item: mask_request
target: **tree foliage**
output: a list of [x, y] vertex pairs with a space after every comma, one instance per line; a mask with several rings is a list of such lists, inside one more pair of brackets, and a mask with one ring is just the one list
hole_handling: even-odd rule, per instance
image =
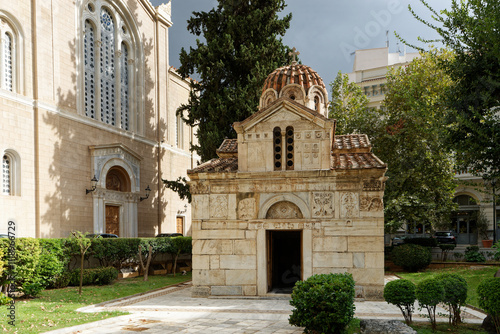
[[331, 85], [332, 97], [329, 109], [329, 117], [337, 120], [336, 130], [336, 134], [343, 135], [355, 133], [362, 133], [372, 135], [377, 128], [381, 123], [381, 116], [380, 112], [373, 108], [368, 107], [369, 100], [364, 94], [361, 88], [355, 82], [349, 82], [349, 78], [347, 74], [342, 74], [340, 70]]
[[191, 146], [201, 157], [203, 162], [216, 156], [216, 150], [225, 137], [235, 138], [235, 133], [231, 127], [233, 122], [241, 121], [256, 111], [265, 78], [275, 69], [290, 62], [289, 48], [283, 45], [281, 38], [289, 27], [291, 13], [279, 19], [278, 15], [286, 6], [284, 0], [218, 0], [218, 6], [208, 12], [193, 12], [193, 16], [188, 21], [188, 30], [193, 34], [204, 37], [205, 41], [198, 39], [196, 47], [189, 50], [182, 49], [180, 55], [181, 66], [178, 72], [185, 78], [196, 72], [200, 77], [200, 81], [191, 81], [191, 91], [188, 103], [180, 107], [177, 112], [188, 125], [198, 126], [197, 137], [200, 144]]
[[339, 74], [332, 85], [332, 105], [329, 116], [338, 120], [337, 128], [341, 134], [354, 133], [363, 133], [367, 134], [373, 146], [373, 152], [383, 161], [388, 164], [387, 180], [384, 198], [385, 208], [385, 224], [387, 232], [398, 230], [404, 223], [417, 224], [432, 224], [436, 227], [442, 227], [449, 222], [448, 216], [454, 206], [452, 201], [455, 186], [453, 165], [450, 153], [443, 141], [446, 136], [445, 122], [447, 115], [446, 105], [442, 98], [444, 90], [451, 84], [451, 79], [438, 66], [439, 62], [452, 58], [452, 54], [444, 51], [432, 50], [415, 59], [407, 66], [391, 70], [388, 74], [383, 108], [379, 109], [367, 108], [367, 101], [360, 88], [348, 83], [347, 75]]
[[442, 98], [444, 91], [451, 85], [451, 80], [447, 74], [439, 68], [438, 63], [452, 58], [452, 54], [443, 50], [432, 50], [413, 60], [408, 66], [390, 70], [387, 79], [387, 90], [384, 102], [386, 113], [384, 119], [386, 126], [384, 132], [376, 143], [375, 152], [388, 165], [386, 193], [384, 197], [386, 221], [388, 227], [398, 228], [403, 222], [421, 224], [431, 223], [434, 227], [441, 228], [446, 227], [449, 222], [449, 215], [454, 207], [453, 200], [455, 185], [452, 154], [444, 142], [447, 135], [446, 121], [448, 110]]
[[450, 77], [453, 83], [446, 91], [447, 105], [454, 111], [449, 114], [449, 141], [456, 153], [457, 164], [463, 169], [468, 168], [471, 172], [482, 175], [488, 178], [498, 178], [500, 174], [500, 69], [500, 2], [488, 0], [470, 0], [464, 1], [452, 0], [450, 9], [444, 10], [439, 13], [429, 6], [424, 0], [420, 0], [433, 14], [434, 22], [422, 20], [410, 6], [410, 10], [416, 19], [437, 32], [441, 38], [441, 42], [454, 52], [455, 57], [441, 62], [440, 65]]

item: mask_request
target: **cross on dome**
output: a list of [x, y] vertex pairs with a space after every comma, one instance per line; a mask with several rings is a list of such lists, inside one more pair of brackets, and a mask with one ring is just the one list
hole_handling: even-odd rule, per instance
[[288, 55], [293, 56], [292, 64], [295, 64], [296, 62], [296, 56], [300, 55], [300, 52], [295, 49], [297, 48], [293, 47], [291, 52], [288, 53], [290, 54]]

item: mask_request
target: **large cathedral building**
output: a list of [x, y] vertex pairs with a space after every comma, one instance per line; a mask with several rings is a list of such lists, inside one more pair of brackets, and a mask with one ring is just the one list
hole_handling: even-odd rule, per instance
[[169, 65], [168, 52], [169, 46], [168, 31], [171, 24], [170, 3], [154, 8], [148, 0], [88, 0], [62, 1], [19, 0], [3, 1], [0, 10], [0, 153], [2, 159], [2, 179], [0, 201], [0, 233], [6, 233], [8, 220], [15, 222], [16, 237], [66, 237], [74, 230], [97, 233], [113, 233], [122, 237], [153, 236], [161, 232], [179, 232], [190, 235], [190, 208], [174, 193], [164, 188], [161, 179], [175, 179], [196, 165], [197, 157], [190, 153], [189, 145], [194, 139], [193, 130], [181, 122], [175, 113], [177, 107], [188, 100], [189, 83], [181, 78]]

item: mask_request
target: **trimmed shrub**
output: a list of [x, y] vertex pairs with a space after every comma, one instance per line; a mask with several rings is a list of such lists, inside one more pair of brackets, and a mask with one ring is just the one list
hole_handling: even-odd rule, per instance
[[441, 258], [443, 262], [447, 260], [447, 256], [449, 252], [450, 251], [455, 249], [456, 247], [456, 245], [454, 244], [440, 244], [438, 245], [442, 252]]
[[41, 249], [40, 258], [36, 269], [39, 279], [40, 284], [44, 287], [53, 288], [55, 287], [55, 278], [62, 274], [68, 261], [67, 257], [65, 257], [63, 249], [63, 239], [39, 239]]
[[470, 246], [468, 247], [467, 247], [464, 253], [464, 255], [466, 262], [485, 262], [486, 260], [483, 254], [479, 252], [479, 247], [477, 246]]
[[430, 278], [422, 281], [416, 285], [416, 296], [419, 303], [420, 309], [424, 308], [427, 309], [432, 328], [434, 331], [436, 328], [436, 316], [435, 318], [436, 307], [439, 303], [443, 301], [445, 292], [443, 285], [440, 280], [434, 278]]
[[404, 317], [405, 321], [407, 325], [411, 325], [412, 321], [412, 314], [414, 310], [414, 305], [416, 298], [416, 288], [414, 283], [408, 280], [402, 279], [391, 281], [386, 284], [384, 290], [384, 297], [385, 301], [391, 304], [398, 306], [402, 313]]
[[70, 272], [65, 271], [58, 275], [54, 278], [53, 288], [60, 289], [58, 288], [63, 288], [67, 287], [70, 283], [71, 277], [72, 277]]
[[450, 325], [457, 326], [461, 321], [461, 306], [464, 305], [467, 298], [467, 294], [468, 286], [466, 280], [462, 277], [457, 274], [449, 273], [444, 273], [436, 276], [435, 278], [440, 281], [443, 286], [444, 290], [444, 294], [442, 302], [448, 306], [449, 310], [449, 321]]
[[297, 282], [292, 292], [290, 304], [295, 307], [289, 319], [289, 323], [294, 326], [305, 327], [305, 333], [313, 333], [316, 331], [320, 333], [345, 333], [346, 327], [353, 318], [355, 308], [354, 304], [355, 288], [355, 283], [351, 274], [346, 273], [344, 274], [327, 274], [313, 275], [306, 280]]
[[0, 306], [3, 305], [5, 305], [11, 302], [12, 300], [12, 298], [11, 298], [6, 295], [2, 293], [0, 293]]
[[120, 269], [122, 264], [136, 256], [139, 244], [142, 240], [139, 238], [93, 238], [91, 247], [89, 249], [89, 254], [98, 260], [102, 266], [113, 266], [118, 269]]
[[[21, 238], [15, 239], [12, 244], [10, 239], [4, 238], [6, 239], [0, 239], [0, 248], [2, 248], [4, 253], [4, 259], [8, 256], [9, 251], [16, 256], [16, 260], [15, 265], [10, 267], [4, 271], [2, 278], [3, 285], [6, 283], [6, 279], [9, 274], [15, 278], [15, 283], [18, 290], [29, 295], [35, 290], [30, 290], [40, 284], [38, 274], [36, 269], [40, 259], [40, 245], [38, 239], [30, 238]], [[25, 291], [26, 289], [30, 291]]]
[[425, 238], [406, 238], [404, 241], [405, 244], [413, 244], [422, 246], [427, 247], [436, 247], [437, 245], [437, 240], [433, 238], [427, 238], [423, 237]]
[[500, 278], [495, 277], [493, 278], [489, 278], [480, 283], [477, 290], [479, 297], [479, 306], [488, 313], [492, 317], [497, 333], [500, 333]]
[[425, 268], [431, 263], [432, 257], [430, 249], [425, 247], [413, 244], [404, 244], [394, 248], [391, 254], [392, 259], [395, 264], [402, 267], [407, 271], [411, 272], [415, 272]]
[[[118, 270], [113, 267], [102, 267], [104, 268], [83, 269], [83, 281], [82, 285], [104, 285], [111, 284], [118, 276]], [[76, 269], [71, 272], [71, 275], [69, 285], [74, 286], [79, 286], [80, 278], [80, 269]]]

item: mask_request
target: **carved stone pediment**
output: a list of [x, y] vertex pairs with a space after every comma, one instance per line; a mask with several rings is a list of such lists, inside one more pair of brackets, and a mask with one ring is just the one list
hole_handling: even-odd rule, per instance
[[302, 212], [300, 210], [298, 206], [293, 203], [287, 201], [283, 201], [275, 204], [270, 207], [266, 215], [266, 219], [299, 219], [303, 218]]

